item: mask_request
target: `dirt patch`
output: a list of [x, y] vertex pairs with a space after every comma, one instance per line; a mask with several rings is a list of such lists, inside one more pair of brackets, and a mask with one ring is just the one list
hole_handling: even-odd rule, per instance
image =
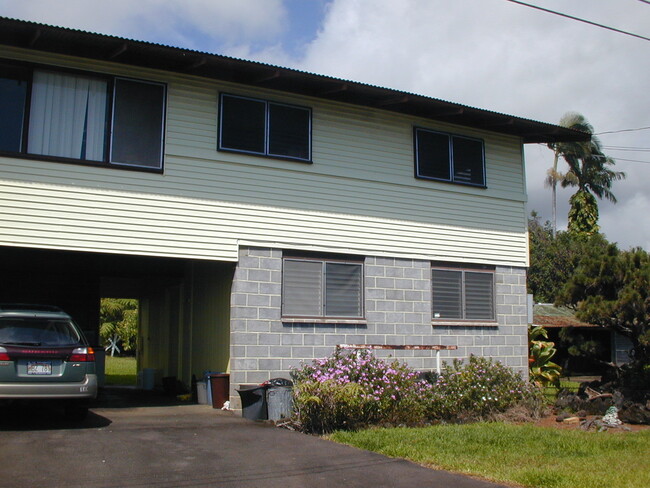
[[[557, 422], [557, 415], [548, 415], [535, 422], [535, 425], [547, 428], [553, 428], [567, 430], [583, 430], [581, 426], [582, 425], [582, 418], [578, 421], [569, 421]], [[650, 425], [646, 425], [630, 424], [624, 423], [622, 428], [611, 428], [606, 430], [606, 432], [613, 433], [620, 433], [641, 431], [646, 430], [650, 430]], [[591, 420], [599, 418], [601, 416], [588, 416], [583, 419], [585, 420]]]

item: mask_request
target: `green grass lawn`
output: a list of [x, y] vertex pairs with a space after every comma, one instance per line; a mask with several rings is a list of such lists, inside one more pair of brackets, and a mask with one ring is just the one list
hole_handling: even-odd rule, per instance
[[372, 429], [358, 432], [337, 432], [330, 436], [333, 440], [393, 457], [404, 458], [426, 466], [477, 476], [485, 479], [537, 488], [650, 488], [650, 430], [638, 432], [588, 432], [501, 423], [477, 423], [464, 425], [443, 425], [421, 428]]
[[136, 385], [136, 357], [116, 357], [106, 356], [106, 362], [105, 373], [106, 385]]

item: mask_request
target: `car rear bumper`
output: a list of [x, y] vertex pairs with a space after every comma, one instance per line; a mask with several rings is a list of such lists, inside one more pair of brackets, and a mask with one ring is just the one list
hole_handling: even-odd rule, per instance
[[98, 389], [97, 378], [96, 374], [87, 374], [83, 382], [65, 383], [46, 382], [38, 383], [34, 382], [24, 383], [18, 382], [0, 383], [0, 399], [92, 399], [96, 398]]

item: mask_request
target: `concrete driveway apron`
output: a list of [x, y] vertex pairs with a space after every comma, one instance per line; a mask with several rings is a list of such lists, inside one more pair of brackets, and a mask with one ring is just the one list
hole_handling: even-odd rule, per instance
[[409, 487], [492, 488], [500, 486], [464, 476], [425, 468], [412, 463], [341, 445], [315, 437], [240, 418], [229, 412], [223, 412], [204, 405], [93, 409], [84, 423], [75, 425], [56, 415], [44, 416], [41, 410], [1, 413], [0, 418], [0, 486], [15, 488], [44, 486], [74, 488], [143, 487], [233, 487], [293, 488], [342, 486], [347, 487]]

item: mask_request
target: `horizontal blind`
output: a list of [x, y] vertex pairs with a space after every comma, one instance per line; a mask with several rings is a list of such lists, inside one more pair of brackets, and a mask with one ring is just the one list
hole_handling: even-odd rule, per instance
[[360, 264], [326, 263], [325, 274], [326, 278], [325, 311], [325, 316], [362, 317], [362, 267]]
[[491, 273], [465, 272], [465, 318], [477, 320], [494, 320], [494, 275]]
[[323, 312], [322, 309], [322, 296], [323, 292], [322, 283], [322, 262], [291, 260], [284, 260], [283, 279], [283, 291], [282, 295], [283, 303], [283, 315], [314, 316], [321, 316]]
[[450, 270], [433, 270], [432, 275], [433, 318], [449, 318], [462, 319], [462, 272]]

